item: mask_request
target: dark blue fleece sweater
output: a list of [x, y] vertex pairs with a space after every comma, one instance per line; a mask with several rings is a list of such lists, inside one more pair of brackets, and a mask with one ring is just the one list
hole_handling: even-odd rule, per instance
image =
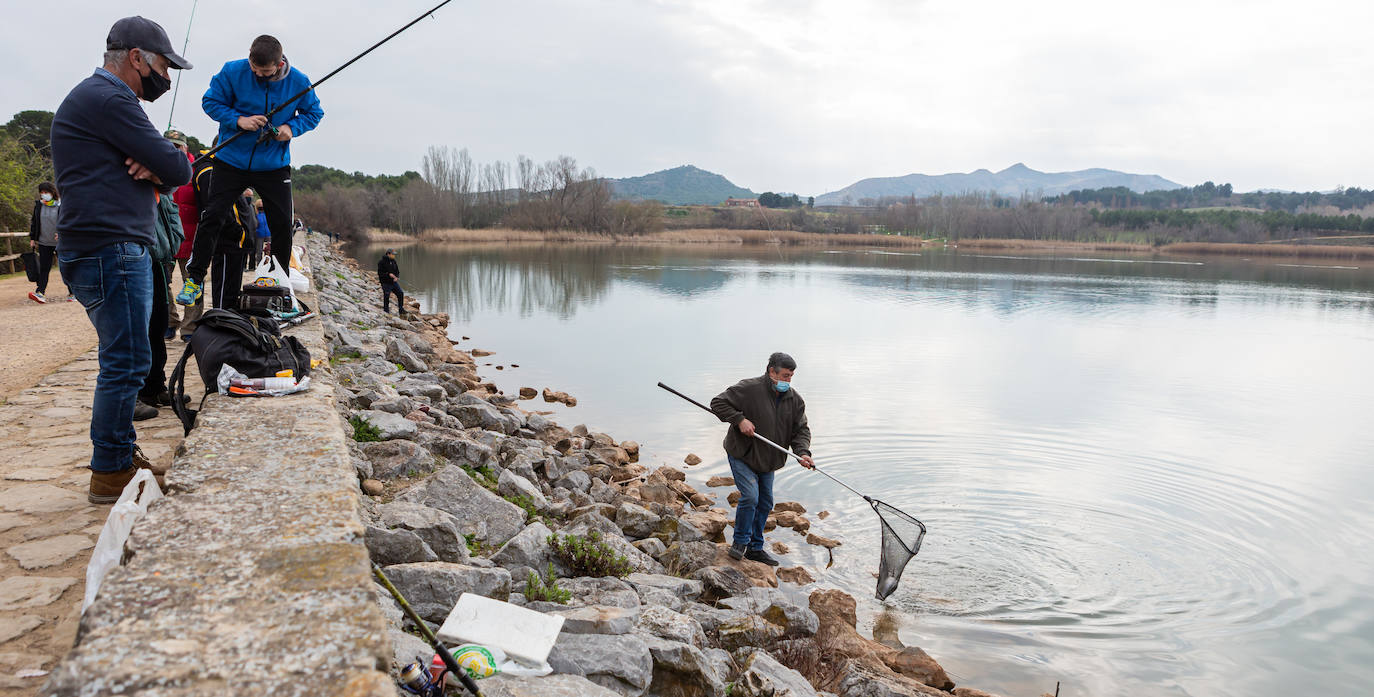
[[155, 186], [147, 181], [136, 181], [128, 174], [127, 157], [143, 164], [162, 181], [166, 191], [189, 182], [191, 174], [190, 162], [154, 126], [131, 89], [113, 75], [100, 68], [71, 91], [55, 113], [51, 133], [51, 150], [58, 188], [64, 195], [58, 222], [58, 251], [89, 252], [112, 243], [130, 241], [154, 246], [157, 197]]

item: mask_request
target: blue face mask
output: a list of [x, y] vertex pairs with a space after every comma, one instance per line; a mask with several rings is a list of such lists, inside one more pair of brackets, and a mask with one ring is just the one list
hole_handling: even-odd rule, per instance
[[787, 392], [790, 388], [790, 383], [785, 381], [777, 381], [775, 384], [775, 388], [779, 393], [783, 393]]

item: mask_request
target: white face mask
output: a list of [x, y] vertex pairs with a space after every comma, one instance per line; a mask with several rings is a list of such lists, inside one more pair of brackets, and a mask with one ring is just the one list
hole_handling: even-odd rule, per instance
[[40, 194], [40, 200], [45, 203], [51, 202], [53, 199], [52, 194], [44, 192]]

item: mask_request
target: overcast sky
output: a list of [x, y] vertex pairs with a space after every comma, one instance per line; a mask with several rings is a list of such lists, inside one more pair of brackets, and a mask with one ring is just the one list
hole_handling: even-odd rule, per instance
[[[626, 177], [691, 163], [752, 189], [821, 194], [866, 177], [1006, 168], [1019, 161], [1044, 172], [1100, 167], [1157, 175], [1185, 184], [1231, 181], [1238, 189], [1326, 190], [1338, 185], [1372, 187], [1374, 4], [1363, 0], [1157, 0], [1148, 4], [1093, 1], [914, 0], [457, 0], [319, 88], [326, 115], [319, 128], [293, 143], [293, 161], [375, 173], [417, 170], [427, 145], [466, 146], [479, 161], [572, 156], [605, 176]], [[182, 79], [173, 123], [208, 142], [215, 128], [198, 106], [210, 78], [228, 60], [242, 58], [257, 33], [281, 38], [292, 64], [317, 79], [439, 0], [201, 0], [185, 55], [197, 66]], [[192, 0], [52, 0], [45, 2], [6, 2], [0, 113], [56, 108], [67, 91], [98, 64], [110, 23], [127, 13], [160, 21], [178, 47], [186, 37]], [[167, 125], [171, 94], [148, 107], [155, 124]]]

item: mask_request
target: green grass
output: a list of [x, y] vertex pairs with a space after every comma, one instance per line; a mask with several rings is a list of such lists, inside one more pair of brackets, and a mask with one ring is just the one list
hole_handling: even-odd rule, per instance
[[552, 602], [565, 605], [571, 598], [571, 592], [558, 586], [552, 563], [547, 566], [546, 575], [541, 579], [541, 575], [532, 570], [528, 573], [526, 587], [524, 594], [527, 600]]
[[351, 416], [349, 422], [353, 428], [353, 439], [358, 442], [379, 442], [383, 440], [379, 429], [362, 418], [358, 416]]
[[550, 547], [554, 554], [571, 569], [575, 577], [585, 576], [596, 577], [612, 576], [623, 579], [635, 570], [626, 557], [618, 553], [601, 540], [601, 534], [593, 529], [586, 536], [553, 534], [549, 539]]

